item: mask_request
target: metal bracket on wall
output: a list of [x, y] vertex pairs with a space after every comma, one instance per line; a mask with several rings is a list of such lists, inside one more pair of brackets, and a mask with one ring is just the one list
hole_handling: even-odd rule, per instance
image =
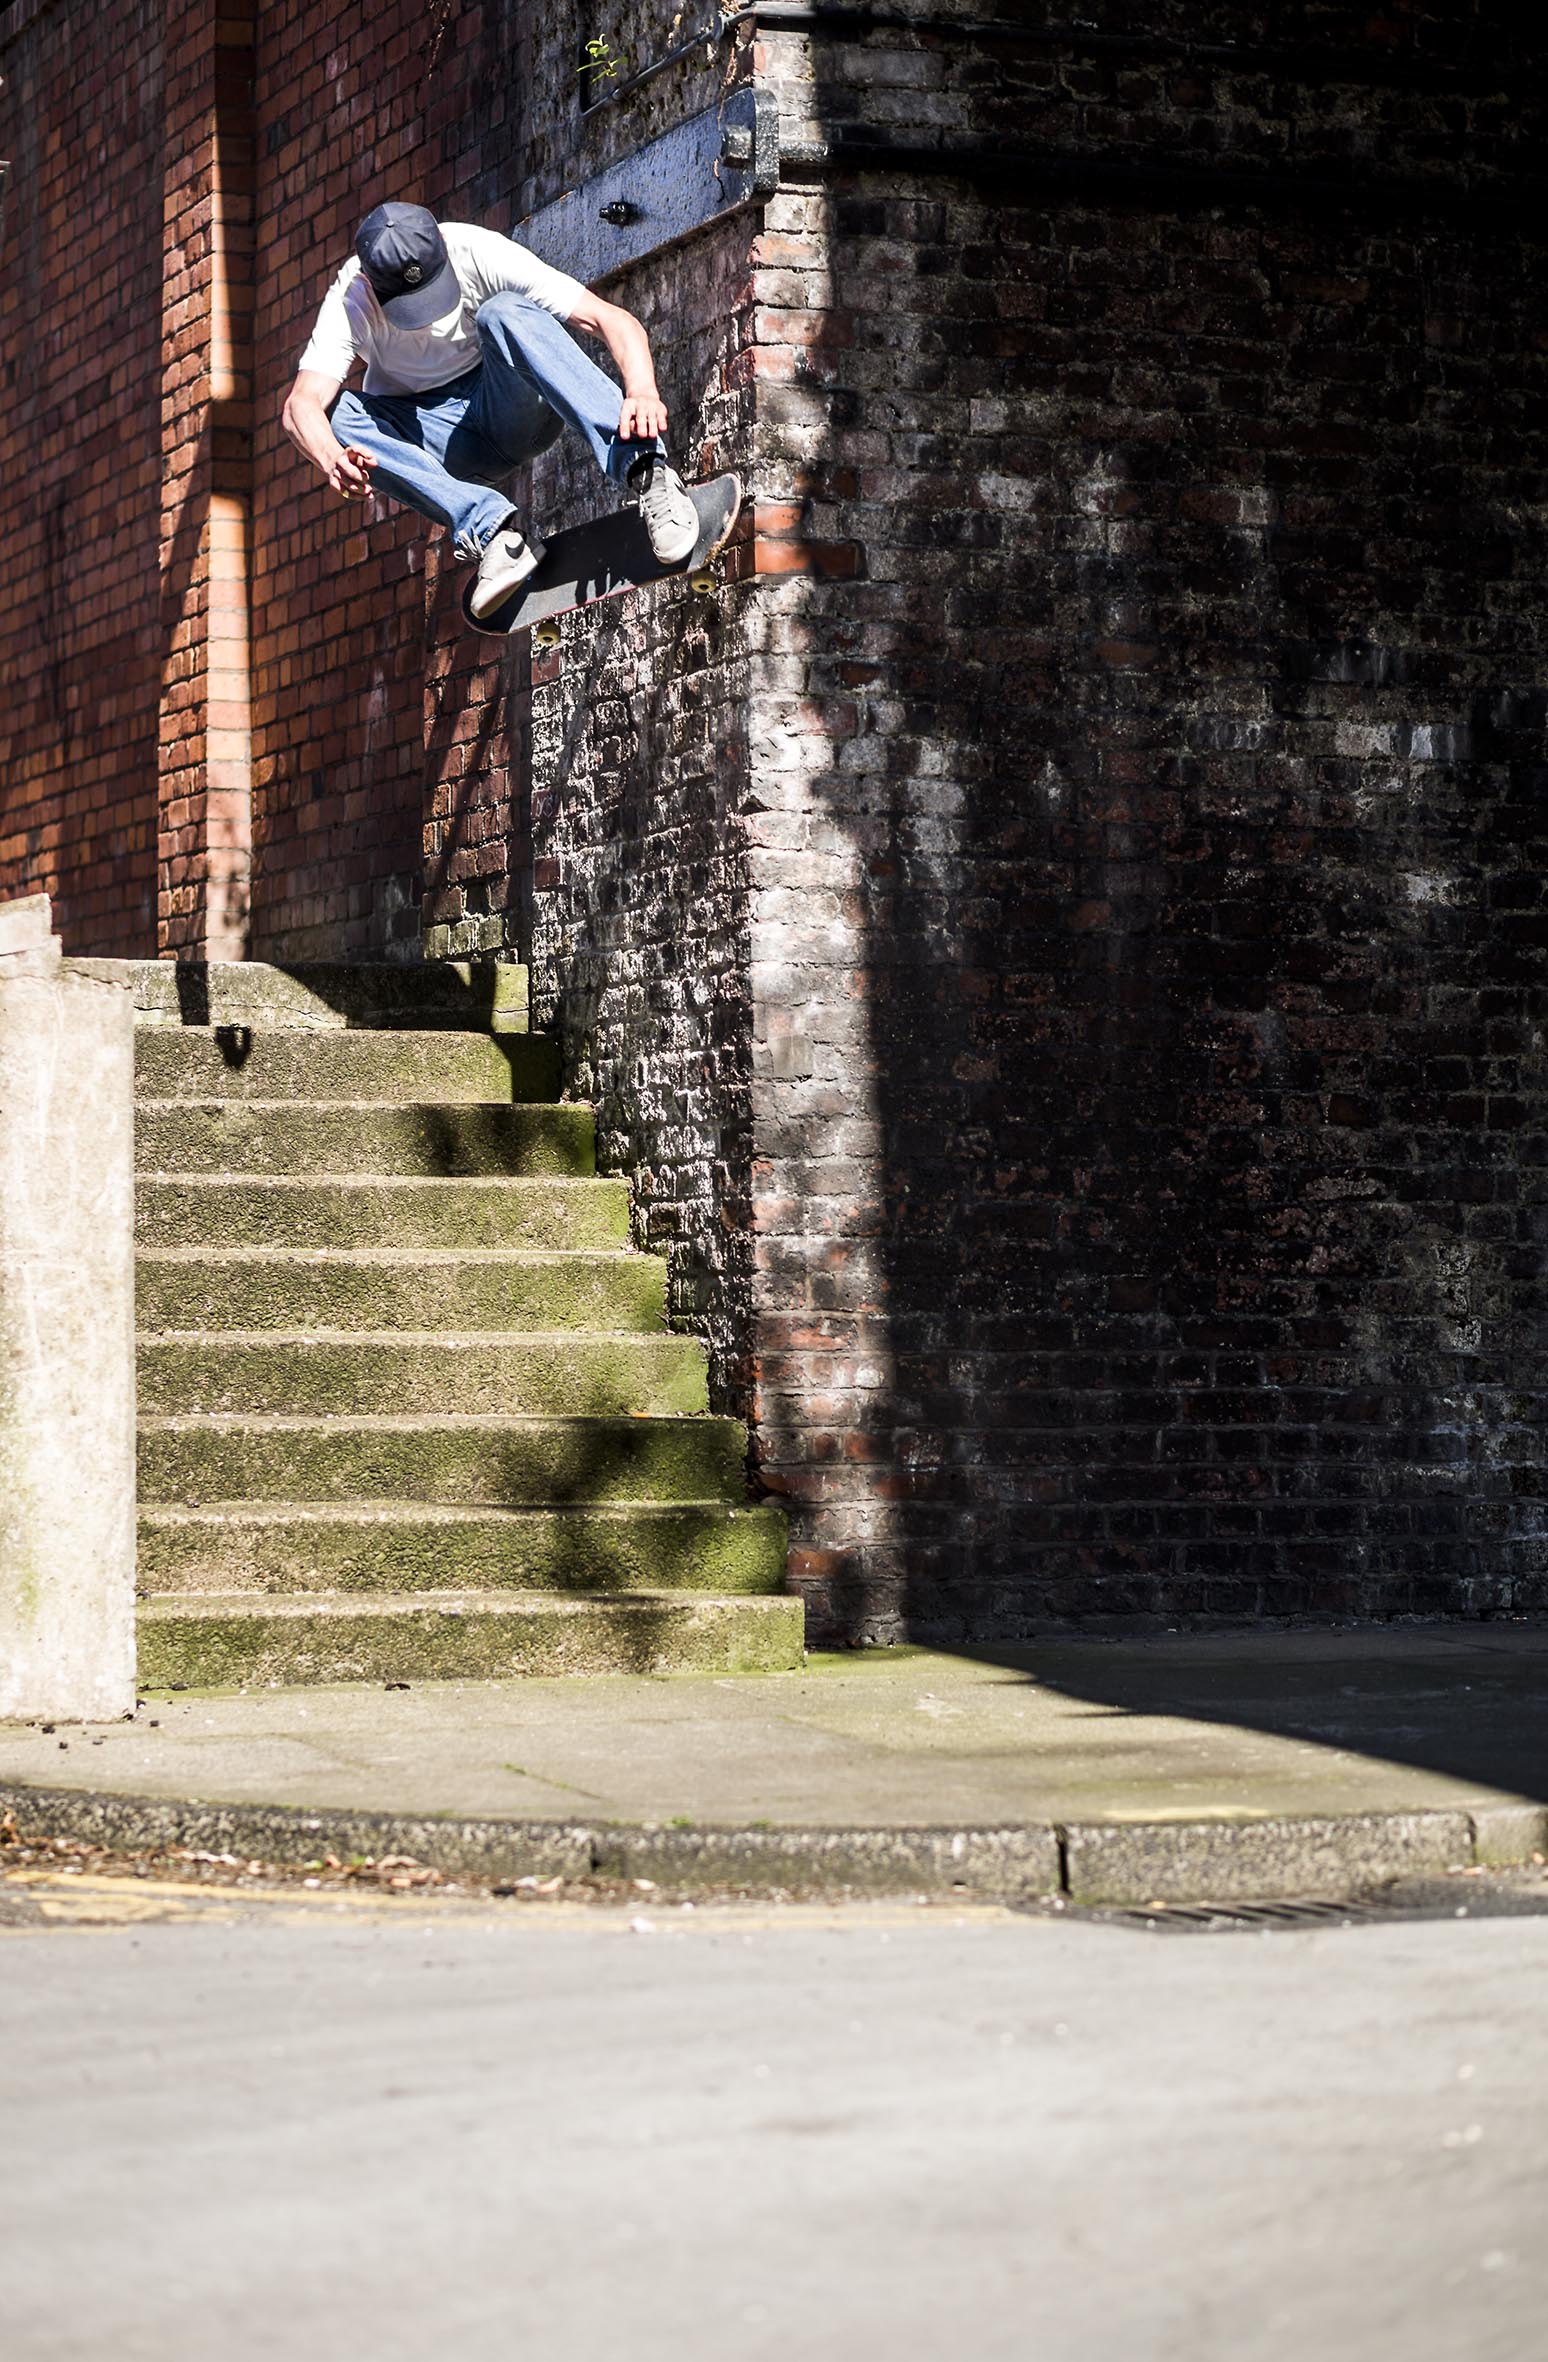
[[779, 117], [773, 94], [744, 86], [721, 105], [694, 116], [513, 225], [512, 235], [546, 262], [589, 285], [678, 242], [742, 206], [765, 201], [777, 187], [779, 174]]

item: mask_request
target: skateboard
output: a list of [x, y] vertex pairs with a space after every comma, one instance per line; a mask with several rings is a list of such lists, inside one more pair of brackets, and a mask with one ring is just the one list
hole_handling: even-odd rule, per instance
[[696, 591], [708, 591], [714, 582], [709, 570], [731, 536], [741, 507], [742, 485], [736, 474], [726, 474], [687, 489], [700, 518], [700, 536], [689, 557], [670, 567], [656, 560], [638, 510], [629, 507], [549, 537], [543, 561], [504, 605], [478, 620], [467, 609], [472, 578], [463, 592], [463, 615], [475, 631], [505, 637], [531, 628], [539, 646], [557, 643], [562, 614], [659, 580], [686, 577]]

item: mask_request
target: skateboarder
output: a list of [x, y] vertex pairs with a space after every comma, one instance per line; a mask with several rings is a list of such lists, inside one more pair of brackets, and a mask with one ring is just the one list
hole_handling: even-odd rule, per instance
[[[467, 605], [475, 619], [494, 613], [538, 566], [544, 552], [502, 487], [512, 471], [572, 426], [584, 436], [603, 472], [637, 503], [657, 560], [680, 564], [695, 547], [699, 518], [664, 449], [667, 407], [657, 388], [648, 338], [639, 321], [496, 231], [436, 219], [425, 207], [391, 201], [374, 209], [356, 233], [356, 252], [330, 286], [285, 405], [284, 429], [342, 497], [354, 501], [379, 489], [450, 529], [458, 557], [479, 562]], [[623, 393], [574, 340], [572, 329], [601, 339], [620, 370]], [[341, 390], [356, 359], [366, 364], [361, 392]]]

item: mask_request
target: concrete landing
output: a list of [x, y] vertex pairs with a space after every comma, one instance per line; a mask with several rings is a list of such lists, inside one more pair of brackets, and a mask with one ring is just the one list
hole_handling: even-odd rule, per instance
[[704, 1879], [798, 1874], [803, 1857], [838, 1879], [883, 1886], [954, 1871], [984, 1890], [1138, 1901], [1153, 1895], [1350, 1892], [1380, 1876], [1529, 1856], [1548, 1842], [1548, 1626], [1502, 1625], [1060, 1642], [1005, 1654], [1000, 1662], [907, 1649], [811, 1657], [802, 1671], [753, 1677], [609, 1677], [149, 1696], [132, 1723], [45, 1731], [0, 1726], [0, 1782], [13, 1785], [164, 1802], [159, 1842], [189, 1842], [188, 1800], [238, 1809], [228, 1833], [237, 1846], [277, 1843], [291, 1815], [313, 1851], [388, 1845], [504, 1875], [514, 1862], [595, 1866], [598, 1843], [638, 1867]]

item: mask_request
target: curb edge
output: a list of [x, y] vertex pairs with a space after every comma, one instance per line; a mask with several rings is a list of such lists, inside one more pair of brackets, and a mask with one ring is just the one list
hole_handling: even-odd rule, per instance
[[343, 1858], [405, 1854], [444, 1873], [503, 1881], [526, 1876], [649, 1878], [678, 1887], [752, 1886], [789, 1891], [953, 1894], [1010, 1903], [1062, 1898], [1079, 1905], [1286, 1899], [1346, 1900], [1392, 1878], [1481, 1866], [1502, 1867], [1548, 1853], [1548, 1808], [1529, 1804], [1336, 1816], [1277, 1816], [1257, 1820], [1046, 1823], [972, 1827], [702, 1827], [467, 1818], [168, 1799], [0, 1782], [0, 1812], [11, 1814], [21, 1837], [63, 1838], [122, 1853], [182, 1848], [302, 1866], [330, 1853]]

